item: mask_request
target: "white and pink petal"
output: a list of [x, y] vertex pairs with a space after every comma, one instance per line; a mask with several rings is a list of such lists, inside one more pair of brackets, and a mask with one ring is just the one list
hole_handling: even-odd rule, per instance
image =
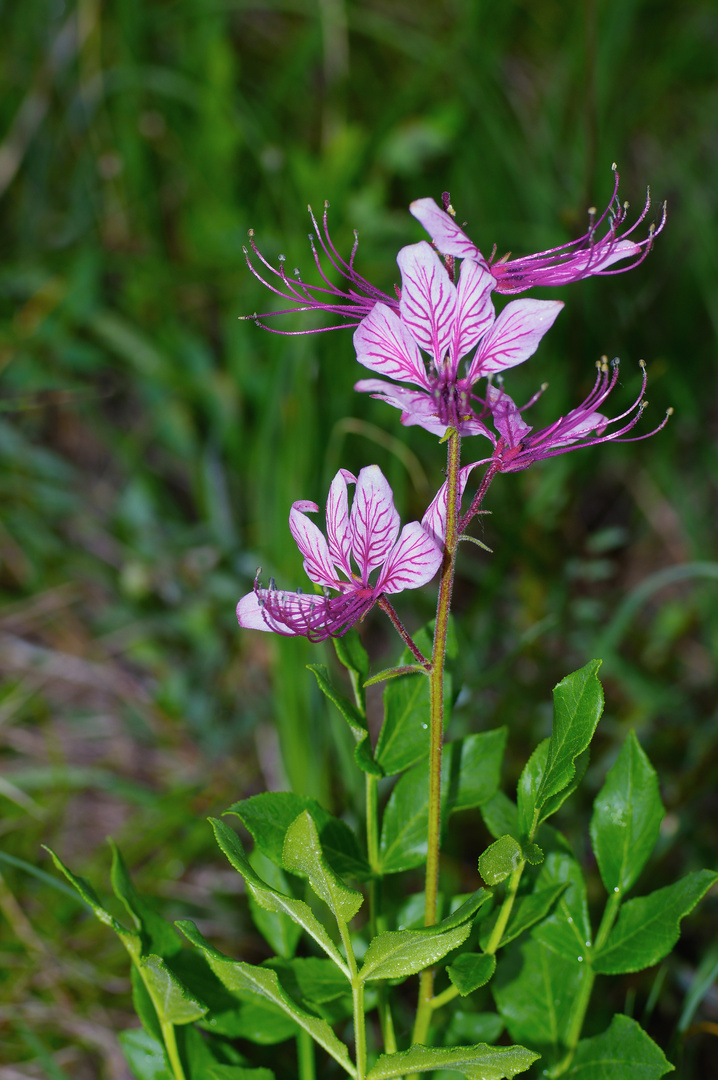
[[402, 274], [402, 284], [400, 306], [400, 315], [418, 345], [429, 353], [438, 367], [441, 363], [451, 341], [456, 313], [457, 297], [456, 290], [441, 259], [426, 241], [402, 248], [396, 259]]
[[[448, 508], [448, 481], [445, 481], [437, 493], [421, 520], [421, 525], [433, 538], [436, 544], [443, 548], [446, 532]], [[480, 461], [462, 467], [459, 472], [459, 486], [460, 490], [459, 505], [472, 470], [478, 465], [484, 463]]]
[[472, 383], [481, 377], [513, 367], [525, 361], [535, 352], [543, 336], [551, 327], [564, 305], [559, 301], [545, 301], [529, 299], [511, 301], [501, 312], [480, 344], [470, 366], [467, 379]]
[[425, 584], [433, 578], [441, 565], [442, 552], [429, 532], [418, 522], [413, 522], [404, 526], [398, 540], [390, 552], [376, 584], [375, 592], [394, 593], [410, 588], [416, 588]]
[[384, 563], [398, 535], [400, 524], [399, 515], [394, 506], [392, 489], [378, 466], [373, 464], [362, 469], [359, 474], [349, 520], [353, 554], [364, 586], [368, 585], [368, 578], [370, 571]]
[[486, 263], [479, 249], [459, 226], [451, 215], [439, 207], [433, 198], [426, 197], [412, 202], [409, 208], [411, 213], [421, 224], [430, 236], [441, 253], [462, 258], [471, 258], [486, 268]]
[[460, 359], [472, 350], [494, 321], [495, 316], [491, 295], [496, 283], [492, 275], [472, 260], [464, 260], [461, 266], [457, 290], [457, 306], [453, 332], [452, 349], [453, 375]]
[[362, 320], [354, 334], [353, 341], [358, 361], [366, 367], [386, 377], [427, 387], [428, 383], [425, 365], [416, 342], [407, 327], [391, 308], [382, 303], [377, 303], [367, 317]]
[[525, 423], [522, 418], [519, 410], [511, 398], [503, 389], [490, 384], [487, 388], [487, 401], [492, 414], [495, 427], [510, 448], [516, 447], [526, 435], [532, 431], [532, 427]]
[[352, 538], [349, 523], [347, 483], [356, 484], [356, 478], [349, 470], [339, 469], [330, 486], [326, 508], [326, 525], [328, 548], [331, 559], [345, 574], [348, 578], [352, 578], [351, 557]]
[[321, 586], [337, 587], [337, 571], [330, 554], [326, 538], [316, 524], [307, 517], [305, 511], [318, 512], [318, 507], [315, 503], [307, 501], [297, 501], [292, 506], [289, 518], [290, 531], [304, 558], [304, 569], [312, 581]]

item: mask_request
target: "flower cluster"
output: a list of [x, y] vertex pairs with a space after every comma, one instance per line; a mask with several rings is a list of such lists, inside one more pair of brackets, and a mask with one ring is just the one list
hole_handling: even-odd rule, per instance
[[[559, 286], [591, 276], [624, 272], [644, 260], [666, 216], [641, 239], [632, 238], [650, 210], [650, 197], [634, 225], [626, 225], [628, 205], [619, 203], [617, 171], [612, 200], [600, 216], [590, 210], [588, 231], [576, 241], [518, 259], [486, 257], [456, 222], [446, 194], [443, 209], [431, 198], [417, 199], [409, 208], [432, 239], [403, 247], [396, 258], [402, 280], [394, 298], [380, 291], [356, 272], [357, 235], [348, 262], [337, 253], [329, 236], [326, 205], [321, 229], [309, 208], [315, 234], [309, 237], [320, 284], [307, 284], [298, 270], [288, 276], [282, 256], [277, 269], [261, 254], [250, 231], [250, 245], [258, 267], [245, 249], [251, 273], [290, 306], [253, 319], [270, 330], [261, 319], [297, 311], [319, 311], [335, 315], [355, 329], [353, 340], [357, 361], [380, 378], [361, 379], [354, 386], [401, 410], [402, 424], [419, 426], [436, 435], [482, 436], [492, 444], [491, 454], [457, 470], [452, 500], [458, 529], [462, 532], [478, 508], [491, 478], [498, 472], [516, 472], [539, 460], [600, 442], [624, 441], [644, 412], [646, 380], [645, 365], [640, 393], [629, 409], [610, 420], [601, 409], [618, 381], [619, 361], [600, 360], [593, 390], [578, 407], [539, 431], [522, 418], [546, 387], [519, 409], [504, 388], [503, 373], [531, 358], [563, 307], [563, 302], [528, 298], [508, 301], [497, 314], [493, 296], [518, 294], [536, 286]], [[240, 626], [318, 640], [344, 634], [378, 602], [396, 619], [385, 596], [428, 583], [443, 563], [449, 501], [448, 481], [440, 489], [422, 519], [401, 528], [391, 489], [377, 465], [362, 469], [357, 477], [341, 469], [332, 481], [326, 507], [326, 537], [306, 514], [319, 511], [315, 502], [294, 502], [290, 513], [289, 528], [303, 556], [308, 577], [321, 593], [287, 592], [258, 584], [237, 604]], [[460, 501], [472, 470], [481, 465], [489, 466], [467, 513], [460, 517]], [[345, 285], [339, 287], [324, 269], [320, 252]], [[350, 511], [347, 485], [356, 484]], [[313, 333], [317, 328], [307, 329], [277, 333]]]

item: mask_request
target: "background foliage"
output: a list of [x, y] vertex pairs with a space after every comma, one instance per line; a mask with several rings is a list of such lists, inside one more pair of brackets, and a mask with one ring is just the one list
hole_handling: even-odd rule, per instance
[[[514, 374], [509, 388], [528, 397], [544, 378], [552, 384], [537, 411], [549, 420], [584, 397], [600, 354], [622, 356], [623, 408], [638, 392], [640, 357], [648, 361], [650, 402], [645, 429], [672, 404], [677, 411], [665, 432], [645, 443], [587, 450], [496, 481], [482, 535], [495, 552], [462, 551], [454, 735], [509, 724], [513, 782], [531, 745], [548, 732], [550, 689], [563, 674], [600, 655], [608, 705], [585, 796], [597, 792], [627, 730], [633, 726], [659, 773], [667, 814], [646, 891], [715, 860], [718, 763], [716, 564], [718, 248], [714, 236], [718, 194], [718, 14], [710, 0], [624, 0], [471, 2], [140, 0], [2, 0], [0, 51], [0, 306], [0, 667], [2, 992], [0, 1077], [126, 1077], [112, 1031], [128, 1022], [129, 980], [121, 948], [87, 917], [40, 856], [41, 838], [97, 883], [107, 880], [106, 834], [113, 833], [137, 879], [171, 917], [197, 917], [207, 936], [254, 961], [263, 955], [204, 819], [245, 795], [291, 783], [340, 813], [353, 783], [348, 746], [303, 665], [325, 659], [320, 648], [237, 631], [233, 609], [259, 564], [292, 587], [302, 570], [286, 525], [293, 498], [321, 499], [336, 467], [380, 463], [408, 517], [419, 515], [441, 476], [433, 442], [351, 389], [357, 376], [349, 331], [313, 337], [276, 338], [237, 317], [273, 306], [245, 269], [242, 246], [251, 225], [265, 254], [310, 269], [305, 206], [330, 199], [334, 241], [344, 251], [360, 229], [359, 267], [373, 282], [391, 289], [396, 250], [422, 233], [405, 208], [411, 199], [449, 189], [458, 214], [484, 249], [528, 253], [582, 233], [587, 205], [606, 205], [617, 160], [625, 196], [639, 210], [646, 182], [669, 206], [669, 226], [640, 270], [565, 289], [567, 307], [536, 359]], [[621, 979], [611, 1005], [644, 1020], [689, 1076], [701, 1076], [715, 1055], [718, 996], [710, 988], [718, 947], [710, 902], [687, 923], [679, 954], [657, 970]], [[473, 889], [483, 832], [468, 812], [453, 834], [445, 869]], [[363, 635], [377, 657], [394, 646], [380, 618], [372, 616]], [[579, 850], [588, 850], [587, 818], [575, 805], [564, 814]], [[432, 615], [428, 593], [407, 618], [416, 626]]]

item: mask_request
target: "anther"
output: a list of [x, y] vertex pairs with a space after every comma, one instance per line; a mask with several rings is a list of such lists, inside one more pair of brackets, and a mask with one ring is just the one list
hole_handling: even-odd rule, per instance
[[646, 364], [645, 360], [641, 359], [640, 361], [639, 359], [639, 365], [644, 372], [645, 372], [646, 368]]
[[252, 228], [251, 227], [248, 231], [248, 236], [252, 238], [254, 237], [255, 233], [254, 229]]
[[674, 412], [674, 409], [671, 405], [666, 411], [666, 417], [672, 416]]

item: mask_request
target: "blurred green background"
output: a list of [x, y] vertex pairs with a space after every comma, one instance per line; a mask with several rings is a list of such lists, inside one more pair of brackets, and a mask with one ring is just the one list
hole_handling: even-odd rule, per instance
[[[105, 890], [110, 832], [167, 915], [201, 918], [204, 932], [250, 960], [262, 954], [203, 818], [247, 794], [292, 783], [341, 813], [353, 787], [344, 738], [303, 668], [322, 648], [237, 630], [233, 605], [250, 588], [257, 564], [291, 588], [304, 577], [286, 522], [294, 498], [322, 500], [335, 469], [379, 462], [391, 480], [404, 520], [419, 516], [441, 480], [442, 455], [429, 435], [398, 425], [398, 414], [351, 390], [357, 376], [349, 330], [309, 337], [277, 338], [238, 317], [275, 306], [246, 270], [242, 248], [251, 226], [265, 255], [311, 272], [306, 205], [329, 200], [333, 240], [347, 254], [359, 228], [359, 272], [389, 291], [397, 278], [396, 251], [423, 234], [406, 209], [411, 199], [447, 190], [482, 250], [525, 254], [581, 235], [588, 205], [605, 206], [618, 162], [622, 195], [639, 212], [649, 182], [656, 202], [669, 200], [669, 225], [640, 269], [538, 294], [564, 299], [568, 306], [536, 356], [506, 383], [519, 399], [551, 382], [535, 414], [546, 423], [584, 398], [601, 353], [624, 360], [612, 411], [626, 408], [638, 393], [641, 357], [649, 364], [648, 431], [671, 404], [677, 412], [663, 433], [645, 442], [588, 449], [495, 481], [479, 531], [493, 556], [464, 544], [457, 595], [460, 636], [455, 733], [510, 724], [509, 784], [550, 721], [550, 689], [562, 675], [602, 655], [608, 705], [583, 797], [563, 816], [582, 855], [588, 851], [585, 809], [630, 726], [659, 770], [667, 813], [658, 860], [643, 881], [643, 892], [716, 860], [718, 755], [716, 523], [718, 519], [716, 330], [718, 326], [718, 10], [712, 0], [503, 1], [183, 0], [0, 0], [0, 754], [0, 965], [6, 974], [0, 992], [1, 1080], [27, 1076], [120, 1079], [128, 1075], [111, 1032], [130, 1022], [129, 978], [121, 950], [49, 874], [42, 841]], [[633, 1012], [666, 1047], [704, 954], [718, 955], [714, 899], [686, 922], [680, 952], [657, 972], [612, 981], [610, 1007]], [[686, 1076], [706, 1076], [718, 1057], [718, 994], [710, 989], [672, 1052]], [[481, 827], [471, 815], [446, 856], [458, 879], [473, 882]], [[376, 612], [363, 630], [377, 663], [397, 648]], [[432, 617], [431, 590], [398, 603], [411, 627]]]

